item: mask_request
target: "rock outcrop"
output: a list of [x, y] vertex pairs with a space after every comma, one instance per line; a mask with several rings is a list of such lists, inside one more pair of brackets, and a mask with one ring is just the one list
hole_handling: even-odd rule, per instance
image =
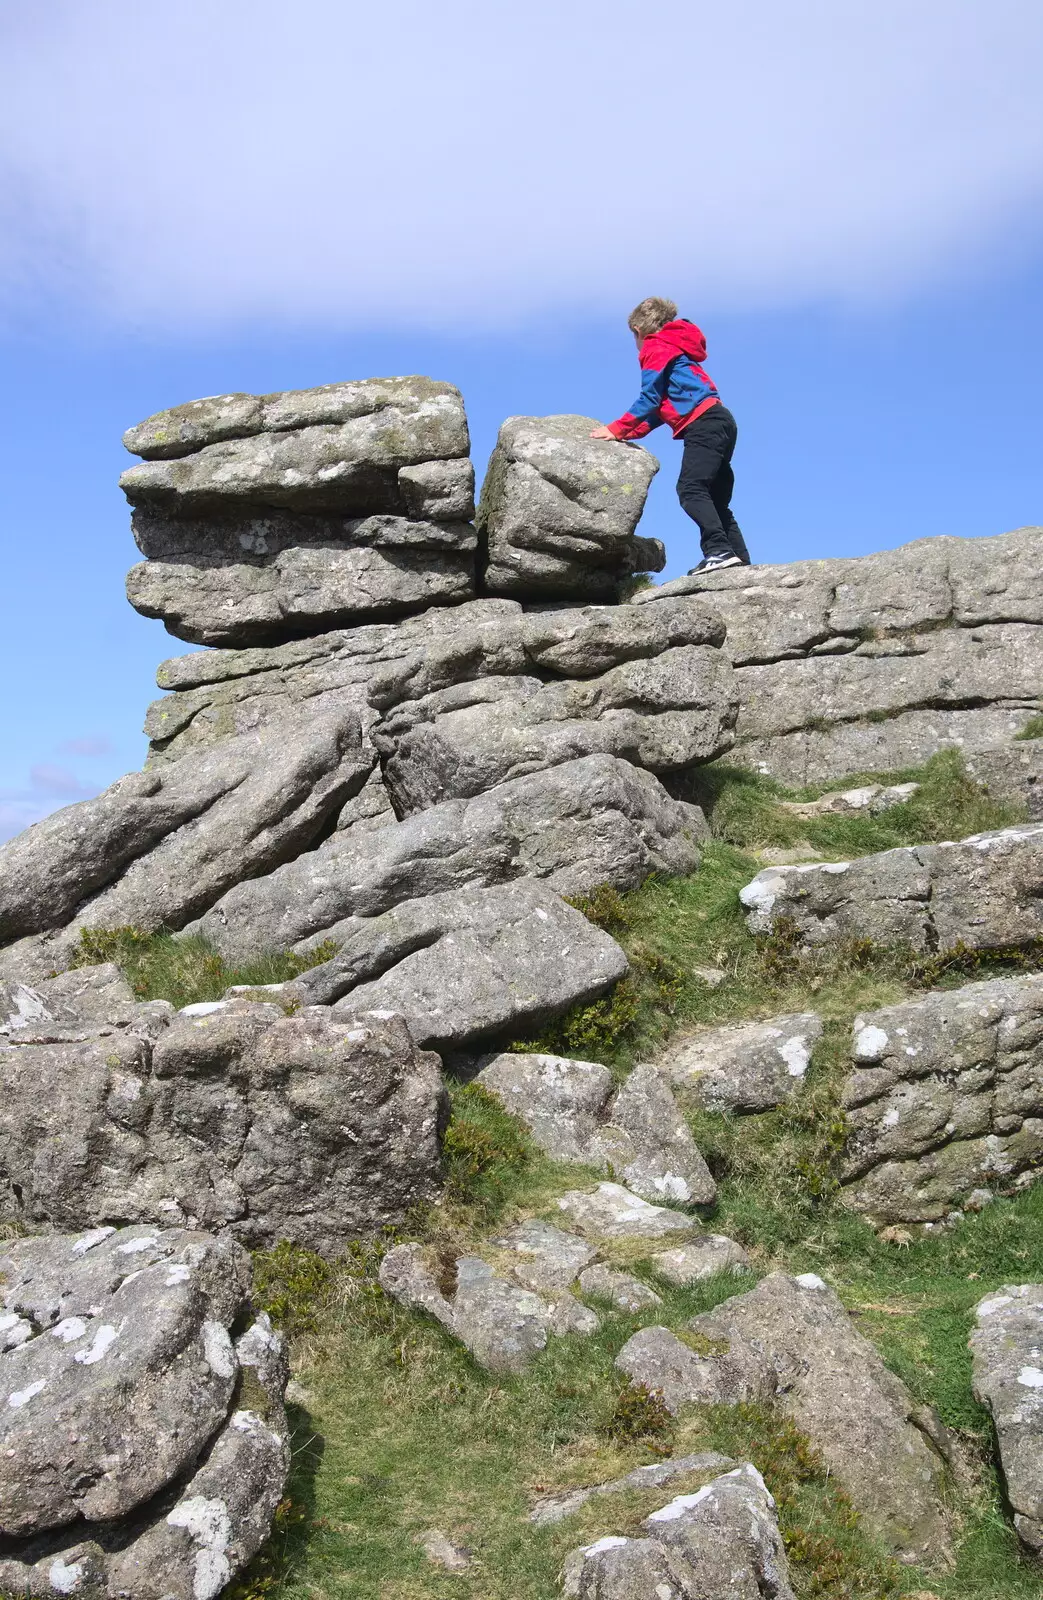
[[435, 1195], [440, 1179], [440, 1134], [446, 1111], [438, 1059], [417, 1049], [400, 1017], [338, 1016], [323, 1008], [305, 1008], [288, 1017], [277, 1005], [222, 1001], [153, 1017], [147, 1030], [134, 1018], [126, 1026], [30, 1024], [0, 1042], [0, 1220], [63, 1227], [127, 1220], [163, 1225], [174, 1222], [228, 1233], [255, 1247], [287, 1238], [336, 1257], [351, 1239], [401, 1220], [415, 1205]]
[[695, 1492], [677, 1496], [642, 1521], [640, 1538], [607, 1535], [574, 1551], [564, 1565], [562, 1594], [569, 1600], [639, 1600], [654, 1596], [667, 1600], [688, 1595], [707, 1600], [794, 1600], [774, 1500], [754, 1465], [745, 1463], [716, 1477]]
[[977, 1209], [997, 1191], [1030, 1179], [1043, 1157], [1043, 974], [1034, 974], [971, 984], [959, 989], [927, 994], [856, 1018], [852, 1034], [852, 1071], [843, 1090], [848, 1133], [842, 1175], [846, 1202], [879, 1224], [934, 1223], [966, 1208]]
[[78, 1594], [97, 1600], [213, 1600], [266, 1539], [288, 1473], [289, 1449], [283, 1399], [288, 1372], [281, 1342], [264, 1314], [249, 1322], [250, 1261], [239, 1245], [185, 1230], [100, 1227], [83, 1234], [25, 1238], [0, 1246], [0, 1440], [5, 1465], [0, 1486], [0, 1590], [43, 1597]]
[[651, 479], [658, 470], [658, 461], [640, 446], [589, 438], [596, 419], [573, 416], [511, 417], [502, 426], [485, 477], [478, 512], [478, 527], [483, 546], [484, 584], [489, 594], [557, 599], [613, 600], [623, 579], [637, 571], [662, 570], [666, 553], [657, 541], [635, 539], [635, 531]]
[[634, 603], [651, 609], [680, 594], [698, 594], [713, 601], [728, 624], [728, 652], [736, 665], [741, 704], [732, 759], [792, 785], [826, 781], [859, 771], [888, 771], [920, 765], [941, 748], [954, 746], [970, 753], [1010, 742], [1043, 707], [1043, 528], [1028, 528], [986, 539], [933, 538], [869, 556], [810, 561], [686, 577], [634, 595]]
[[778, 1404], [809, 1439], [867, 1521], [903, 1560], [932, 1563], [945, 1557], [949, 1542], [941, 1500], [943, 1461], [938, 1448], [949, 1448], [941, 1424], [924, 1408], [918, 1407], [902, 1383], [885, 1367], [874, 1347], [854, 1328], [838, 1297], [815, 1275], [792, 1278], [776, 1272], [748, 1293], [726, 1301], [688, 1324], [693, 1341], [686, 1343], [665, 1328], [648, 1327], [631, 1337], [616, 1362], [632, 1381], [661, 1392], [666, 1405], [675, 1411], [687, 1404], [733, 1404], [759, 1401]]
[[195, 643], [248, 645], [382, 615], [397, 615], [472, 598], [475, 592], [474, 478], [462, 398], [452, 386], [417, 377], [369, 380], [270, 396], [234, 395], [174, 408], [128, 431], [123, 442], [146, 461], [124, 473], [120, 484], [135, 509], [131, 527], [145, 560], [128, 577], [128, 599], [144, 615], [161, 618], [173, 634]]
[[979, 1401], [989, 1407], [995, 1427], [1004, 1480], [1016, 1528], [1024, 1543], [1037, 1555], [1043, 1555], [1043, 1283], [1007, 1285], [982, 1300], [976, 1308], [976, 1324], [969, 1341], [972, 1355], [974, 1392]]
[[802, 1089], [814, 1046], [822, 1034], [822, 1020], [809, 1012], [714, 1028], [674, 1036], [655, 1064], [684, 1105], [717, 1112], [750, 1113], [772, 1109], [792, 1099]]
[[845, 862], [814, 863], [767, 868], [739, 892], [751, 933], [768, 933], [783, 920], [805, 945], [818, 946], [846, 938], [867, 938], [877, 945], [898, 944], [922, 952], [952, 949], [959, 945], [984, 950], [1032, 946], [1043, 937], [1043, 825], [1027, 824], [972, 836], [961, 841], [903, 847]]
[[610, 1072], [599, 1064], [540, 1054], [506, 1052], [486, 1061], [475, 1080], [527, 1125], [537, 1144], [554, 1159], [580, 1162], [618, 1175], [627, 1187], [648, 1201], [711, 1205], [717, 1188], [664, 1079], [652, 1066], [637, 1066], [615, 1092]]

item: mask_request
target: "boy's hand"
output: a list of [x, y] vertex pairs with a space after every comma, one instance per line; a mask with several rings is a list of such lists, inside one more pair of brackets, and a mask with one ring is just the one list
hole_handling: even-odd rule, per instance
[[599, 439], [612, 440], [616, 437], [606, 425], [600, 425], [592, 430], [590, 436], [593, 439]]

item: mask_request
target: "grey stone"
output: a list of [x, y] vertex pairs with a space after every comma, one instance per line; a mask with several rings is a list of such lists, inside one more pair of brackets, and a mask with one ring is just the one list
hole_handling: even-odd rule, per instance
[[129, 1228], [104, 1234], [20, 1240], [4, 1245], [0, 1260], [3, 1320], [24, 1324], [27, 1334], [0, 1358], [0, 1445], [6, 1465], [0, 1485], [0, 1533], [9, 1538], [26, 1537], [82, 1518], [91, 1523], [120, 1517], [152, 1496], [191, 1463], [224, 1420], [240, 1366], [227, 1328], [247, 1296], [250, 1266], [239, 1247], [190, 1233]]
[[755, 1466], [745, 1462], [691, 1494], [679, 1495], [641, 1522], [641, 1538], [608, 1535], [571, 1553], [564, 1566], [562, 1594], [574, 1600], [712, 1600], [795, 1600], [774, 1501]]
[[172, 692], [149, 708], [145, 731], [153, 741], [151, 760], [168, 760], [190, 748], [210, 745], [308, 705], [309, 709], [356, 707], [368, 729], [378, 711], [475, 677], [536, 673], [551, 678], [591, 678], [627, 661], [655, 658], [666, 650], [697, 644], [719, 647], [724, 637], [724, 624], [706, 603], [695, 596], [641, 612], [629, 607], [588, 607], [524, 613], [518, 601], [489, 599], [433, 609], [395, 623], [375, 623], [263, 649], [201, 651], [163, 663], [158, 672], [159, 687]]
[[526, 1287], [496, 1273], [492, 1265], [478, 1257], [460, 1257], [455, 1264], [455, 1280], [451, 1295], [445, 1291], [426, 1262], [422, 1248], [416, 1244], [396, 1246], [382, 1260], [379, 1280], [386, 1293], [408, 1307], [423, 1310], [438, 1319], [489, 1371], [521, 1373], [535, 1355], [546, 1347], [548, 1334], [591, 1334], [598, 1326], [597, 1316], [558, 1286], [550, 1290], [554, 1298], [544, 1299]]
[[335, 958], [302, 974], [290, 988], [303, 1003], [334, 1004], [336, 1013], [380, 1011], [401, 1013], [418, 1043], [436, 1048], [464, 1048], [540, 1026], [573, 1005], [602, 997], [629, 969], [620, 946], [540, 882], [524, 879], [496, 888], [471, 888], [404, 903], [382, 916], [358, 919]]
[[525, 1123], [540, 1149], [557, 1161], [584, 1162], [600, 1116], [613, 1091], [612, 1073], [601, 1064], [540, 1053], [504, 1052], [483, 1059], [476, 1081]]
[[253, 1247], [287, 1238], [335, 1257], [350, 1239], [395, 1222], [438, 1190], [444, 1097], [437, 1057], [417, 1050], [399, 1018], [333, 1016], [325, 1007], [286, 1017], [278, 1006], [237, 1002], [188, 1009], [152, 1042], [130, 1031], [82, 1036], [72, 1043], [33, 1043], [21, 1032], [0, 1049], [0, 1218], [61, 1226], [128, 1218], [157, 1223], [192, 1219], [192, 1224], [230, 1232]]
[[417, 1540], [429, 1562], [448, 1571], [455, 1572], [468, 1570], [472, 1563], [472, 1555], [468, 1548], [453, 1541], [440, 1529], [431, 1529], [418, 1536]]
[[966, 769], [970, 777], [984, 787], [994, 799], [1021, 807], [1031, 821], [1043, 821], [1043, 738], [1013, 740], [1008, 744], [970, 753], [965, 758]]
[[246, 960], [259, 949], [288, 949], [318, 938], [339, 938], [348, 919], [381, 915], [403, 901], [522, 877], [543, 878], [560, 894], [580, 894], [606, 881], [621, 889], [637, 887], [651, 872], [675, 873], [693, 870], [699, 859], [691, 808], [670, 798], [655, 777], [611, 756], [593, 756], [515, 779], [473, 799], [449, 801], [379, 829], [338, 831], [318, 849], [303, 854], [268, 874], [237, 884], [188, 931], [203, 933], [230, 960]]
[[698, 1237], [687, 1244], [657, 1253], [651, 1259], [656, 1271], [670, 1282], [680, 1286], [686, 1286], [725, 1271], [736, 1274], [753, 1269], [746, 1251], [735, 1241], [723, 1235], [708, 1234]]
[[651, 1204], [622, 1186], [612, 1182], [602, 1182], [593, 1192], [569, 1191], [558, 1200], [558, 1207], [581, 1234], [595, 1238], [660, 1238], [670, 1234], [696, 1233], [699, 1226], [695, 1218], [672, 1209]]
[[972, 949], [994, 949], [1032, 944], [1043, 935], [1043, 826], [1030, 824], [977, 835], [955, 842], [899, 848], [851, 861], [768, 868], [739, 892], [752, 933], [768, 933], [783, 916], [795, 927], [803, 944], [818, 945], [852, 937], [866, 937], [876, 944], [905, 944], [916, 950], [947, 950], [961, 943]]
[[381, 757], [385, 780], [400, 814], [423, 809], [447, 799], [477, 794], [523, 773], [596, 753], [615, 755], [657, 773], [669, 773], [715, 757], [730, 747], [734, 702], [730, 667], [717, 648], [695, 645], [668, 649], [650, 659], [628, 660], [591, 679], [546, 682], [534, 675], [485, 676], [398, 703], [372, 728], [371, 737]]
[[679, 1478], [713, 1477], [734, 1466], [733, 1460], [716, 1452], [704, 1452], [669, 1459], [637, 1468], [618, 1479], [606, 1483], [544, 1495], [537, 1501], [529, 1515], [529, 1521], [536, 1526], [554, 1525], [565, 1519], [593, 1497], [633, 1490], [641, 1491], [660, 1487]]
[[622, 578], [647, 567], [654, 553], [643, 539], [638, 547], [633, 536], [658, 462], [642, 447], [590, 439], [595, 420], [576, 416], [512, 417], [502, 424], [483, 484], [477, 522], [488, 553], [484, 582], [489, 593], [554, 598], [613, 599]]
[[993, 1418], [1006, 1491], [1019, 1536], [1037, 1556], [1043, 1552], [1043, 1328], [1043, 1284], [1006, 1285], [977, 1304], [976, 1325], [970, 1336], [975, 1398], [989, 1407]]
[[982, 1187], [1007, 1188], [1030, 1177], [1043, 1157], [1043, 974], [1000, 978], [927, 994], [857, 1017], [852, 1028], [852, 1070], [844, 1089], [844, 1107], [848, 1130], [842, 1175], [844, 1201], [879, 1224], [938, 1223], [953, 1213], [977, 1205]]
[[453, 386], [424, 378], [382, 379], [261, 397], [259, 408], [249, 406], [250, 397], [235, 397], [239, 405], [194, 409], [194, 403], [159, 414], [129, 432], [124, 441], [135, 454], [145, 450], [152, 459], [123, 473], [120, 484], [132, 505], [148, 505], [188, 512], [225, 508], [235, 504], [353, 515], [398, 511], [401, 501], [396, 478], [400, 469], [429, 461], [467, 457], [470, 442], [461, 397]]
[[949, 1539], [941, 1499], [943, 1468], [937, 1447], [947, 1448], [947, 1436], [936, 1416], [917, 1406], [901, 1381], [887, 1370], [874, 1347], [856, 1331], [836, 1294], [812, 1273], [796, 1278], [774, 1273], [746, 1294], [728, 1300], [688, 1324], [699, 1348], [694, 1349], [665, 1329], [643, 1329], [623, 1347], [616, 1364], [634, 1381], [662, 1391], [665, 1404], [673, 1411], [688, 1403], [727, 1404], [774, 1401], [805, 1433], [871, 1528], [905, 1561], [931, 1564], [946, 1560]]
[[914, 781], [892, 785], [872, 783], [851, 789], [829, 792], [812, 801], [807, 802], [779, 801], [780, 808], [798, 817], [862, 814], [878, 815], [908, 801], [918, 792], [920, 785]]
[[843, 777], [853, 771], [885, 771], [921, 764], [941, 748], [954, 747], [973, 753], [1011, 740], [1041, 705], [1043, 594], [1043, 529], [1025, 528], [993, 539], [928, 539], [875, 555], [690, 576], [634, 595], [631, 603], [644, 611], [692, 594], [713, 600], [726, 622], [742, 702], [733, 759], [795, 785]]
[[130, 924], [148, 931], [181, 927], [243, 877], [261, 871], [312, 842], [323, 825], [365, 780], [373, 761], [361, 753], [358, 717], [349, 712], [327, 712], [274, 724], [158, 770], [129, 774], [97, 798], [65, 808], [31, 827], [0, 850], [0, 939], [57, 929], [75, 919], [53, 965], [70, 966], [79, 928]]
[[717, 1112], [761, 1112], [788, 1102], [801, 1090], [814, 1046], [822, 1034], [822, 1021], [814, 1012], [774, 1017], [766, 1020], [702, 1029], [690, 1035], [675, 1036], [655, 1063], [659, 1071], [685, 1104]]
[[654, 1067], [638, 1066], [613, 1095], [611, 1074], [598, 1064], [539, 1054], [503, 1052], [485, 1061], [476, 1080], [525, 1122], [542, 1150], [556, 1159], [582, 1162], [619, 1175], [631, 1190], [651, 1201], [670, 1200], [707, 1205], [713, 1202], [717, 1189], [667, 1086]]
[[[170, 633], [187, 642], [213, 646], [263, 645], [300, 635], [473, 599], [476, 590], [472, 531], [461, 526], [455, 549], [443, 538], [408, 545], [403, 541], [361, 544], [331, 539], [327, 545], [311, 549], [301, 538], [264, 560], [219, 560], [213, 552], [204, 560], [149, 560], [134, 566], [127, 575], [127, 601], [143, 616], [162, 620]], [[409, 531], [438, 530], [449, 525], [406, 523]], [[206, 533], [208, 524], [193, 524]]]
[[619, 1310], [629, 1313], [636, 1313], [650, 1306], [662, 1304], [662, 1298], [647, 1285], [632, 1275], [601, 1265], [590, 1265], [579, 1274], [579, 1289], [582, 1294], [609, 1301]]
[[428, 461], [399, 469], [397, 483], [408, 517], [420, 521], [472, 523], [475, 513], [475, 473], [471, 461], [464, 459], [439, 460]]
[[397, 819], [380, 772], [379, 766], [375, 766], [361, 789], [345, 803], [337, 817], [337, 832], [352, 828], [360, 832], [373, 832], [395, 823]]
[[121, 1025], [137, 1019], [141, 1011], [130, 986], [116, 964], [104, 963], [74, 969], [49, 978], [38, 979], [30, 986], [16, 980], [0, 984], [0, 1034], [53, 1024], [75, 1024], [88, 1021], [103, 1021]]
[[496, 1247], [508, 1253], [509, 1269], [521, 1284], [537, 1293], [552, 1296], [567, 1291], [581, 1273], [594, 1259], [596, 1251], [580, 1238], [539, 1220], [531, 1219], [515, 1226], [505, 1235], [495, 1240]]

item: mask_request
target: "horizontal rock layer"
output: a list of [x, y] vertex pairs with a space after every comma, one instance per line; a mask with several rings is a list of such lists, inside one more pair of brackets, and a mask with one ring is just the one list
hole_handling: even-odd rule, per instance
[[728, 651], [736, 666], [741, 701], [735, 750], [730, 758], [792, 784], [828, 781], [858, 771], [886, 771], [921, 764], [941, 747], [980, 750], [1011, 739], [1043, 705], [1043, 529], [1027, 528], [988, 539], [933, 538], [870, 556], [803, 562], [683, 578], [636, 594], [633, 604], [652, 608], [679, 594], [696, 593], [714, 601], [728, 625]]

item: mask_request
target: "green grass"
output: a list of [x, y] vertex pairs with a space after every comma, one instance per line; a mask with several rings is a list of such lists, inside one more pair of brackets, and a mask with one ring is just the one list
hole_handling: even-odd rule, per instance
[[82, 931], [79, 966], [112, 961], [120, 967], [139, 1000], [170, 1000], [176, 1007], [220, 999], [230, 986], [281, 983], [330, 958], [337, 948], [331, 943], [320, 946], [303, 958], [290, 953], [264, 955], [240, 966], [229, 966], [210, 942], [201, 937], [145, 932], [129, 925], [110, 929], [89, 929]]
[[[1024, 1560], [1004, 1509], [987, 1413], [973, 1400], [966, 1343], [978, 1299], [1006, 1282], [1043, 1278], [1043, 1185], [1002, 1199], [950, 1230], [887, 1243], [843, 1205], [837, 1178], [845, 1127], [839, 1103], [852, 1017], [928, 985], [953, 984], [1039, 958], [1033, 950], [987, 960], [962, 951], [933, 960], [859, 941], [804, 953], [786, 931], [756, 942], [746, 930], [737, 892], [758, 871], [755, 849], [806, 841], [826, 855], [845, 856], [922, 840], [957, 837], [1018, 819], [969, 783], [957, 758], [946, 754], [920, 772], [887, 775], [923, 784], [916, 798], [878, 818], [795, 819], [777, 804], [788, 792], [748, 774], [712, 768], [699, 778], [714, 837], [692, 877], [650, 881], [631, 895], [600, 889], [580, 904], [628, 950], [633, 974], [609, 999], [577, 1010], [527, 1045], [603, 1060], [620, 1077], [677, 1029], [810, 1008], [827, 1024], [798, 1100], [782, 1110], [745, 1118], [693, 1114], [693, 1129], [719, 1184], [713, 1227], [745, 1243], [755, 1274], [723, 1276], [682, 1291], [658, 1279], [639, 1246], [618, 1244], [604, 1254], [656, 1286], [664, 1304], [632, 1316], [601, 1306], [602, 1326], [594, 1338], [554, 1338], [522, 1377], [489, 1375], [432, 1320], [402, 1310], [381, 1294], [376, 1277], [381, 1252], [392, 1239], [417, 1238], [441, 1273], [465, 1250], [493, 1255], [497, 1232], [522, 1216], [556, 1216], [556, 1196], [593, 1178], [591, 1170], [548, 1161], [498, 1103], [476, 1085], [452, 1083], [443, 1200], [382, 1240], [359, 1244], [333, 1267], [285, 1243], [255, 1260], [259, 1298], [291, 1335], [295, 1373], [307, 1404], [291, 1408], [294, 1456], [290, 1485], [271, 1542], [230, 1594], [238, 1600], [554, 1600], [567, 1551], [606, 1533], [629, 1533], [664, 1496], [635, 1493], [596, 1499], [558, 1527], [536, 1530], [526, 1520], [532, 1500], [547, 1490], [603, 1481], [667, 1454], [713, 1448], [754, 1460], [776, 1496], [797, 1600], [874, 1600], [925, 1593], [943, 1600], [1041, 1600], [1041, 1571]], [[919, 1401], [934, 1406], [956, 1436], [960, 1463], [953, 1488], [954, 1566], [941, 1574], [898, 1568], [879, 1547], [804, 1437], [769, 1407], [694, 1408], [673, 1420], [650, 1398], [628, 1392], [612, 1361], [637, 1327], [659, 1322], [676, 1328], [775, 1269], [822, 1274]], [[200, 942], [122, 933], [104, 951], [128, 970], [139, 993], [210, 998], [233, 981], [259, 981], [255, 967], [230, 974]], [[473, 1550], [473, 1566], [453, 1575], [429, 1564], [416, 1541], [432, 1527]], [[695, 965], [718, 965], [727, 975], [716, 989], [692, 975]], [[293, 975], [284, 957], [264, 966], [267, 981]]]
[[1043, 738], [1043, 715], [1035, 715], [1027, 722], [1025, 727], [1014, 737], [1019, 740], [1027, 740], [1039, 738]]

